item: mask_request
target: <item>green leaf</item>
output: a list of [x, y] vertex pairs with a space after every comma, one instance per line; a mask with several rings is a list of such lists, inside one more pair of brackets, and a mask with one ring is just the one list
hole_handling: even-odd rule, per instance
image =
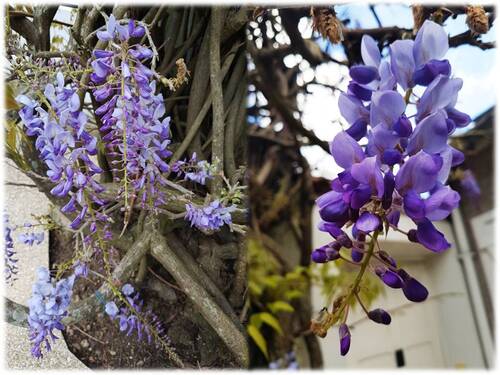
[[276, 302], [268, 303], [267, 306], [271, 311], [274, 314], [281, 311], [282, 312], [294, 312], [294, 309], [288, 302], [284, 301], [274, 301]]
[[278, 320], [271, 314], [267, 312], [263, 312], [258, 314], [263, 322], [270, 326], [275, 330], [281, 335], [283, 335], [283, 332], [280, 324]]
[[285, 298], [289, 300], [296, 299], [294, 298], [299, 298], [303, 296], [303, 292], [299, 290], [295, 289], [293, 290], [289, 290], [284, 293], [285, 294]]
[[261, 333], [256, 327], [252, 325], [248, 325], [247, 327], [247, 331], [249, 335], [253, 340], [265, 356], [268, 359], [268, 355], [267, 344], [265, 340], [265, 339]]

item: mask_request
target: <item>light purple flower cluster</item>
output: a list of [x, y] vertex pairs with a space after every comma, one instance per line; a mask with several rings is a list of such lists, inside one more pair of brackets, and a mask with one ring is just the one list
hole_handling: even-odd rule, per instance
[[[155, 334], [164, 341], [168, 342], [163, 325], [157, 316], [150, 310], [143, 310], [143, 301], [138, 292], [136, 292], [131, 284], [124, 284], [121, 291], [132, 308], [132, 310], [125, 306], [118, 308], [115, 302], [110, 301], [105, 304], [105, 312], [113, 320], [118, 320], [120, 332], [127, 331], [125, 335], [129, 336], [135, 331], [140, 342], [146, 334], [148, 343], [152, 343], [152, 330], [154, 330]], [[140, 314], [142, 318], [138, 318]]]
[[211, 179], [214, 177], [213, 172], [213, 166], [205, 160], [197, 160], [197, 156], [196, 153], [193, 153], [191, 159], [188, 161], [184, 160], [180, 160], [174, 163], [172, 167], [172, 171], [177, 173], [178, 177], [184, 175], [184, 179], [192, 181], [200, 184], [205, 185], [207, 179]]
[[103, 171], [89, 157], [97, 153], [97, 139], [86, 131], [87, 116], [80, 109], [80, 100], [74, 87], [68, 87], [65, 83], [62, 73], [58, 72], [56, 76], [56, 86], [50, 83], [46, 85], [44, 92], [45, 104], [49, 105], [48, 111], [43, 108], [41, 104], [25, 95], [20, 95], [15, 99], [23, 106], [19, 113], [22, 121], [26, 128], [27, 135], [36, 137], [35, 145], [47, 167], [47, 175], [56, 185], [50, 192], [57, 197], [65, 197], [70, 196], [70, 200], [61, 210], [66, 213], [80, 211], [70, 226], [74, 229], [78, 229], [85, 218], [88, 210], [88, 204], [85, 194], [95, 203], [101, 205], [105, 203], [97, 196], [105, 189], [92, 177]]
[[93, 71], [91, 79], [95, 85], [93, 92], [95, 99], [103, 104], [95, 111], [102, 121], [101, 132], [107, 134], [103, 137], [110, 156], [114, 158], [112, 162], [115, 180], [124, 181], [123, 193], [128, 207], [129, 199], [139, 195], [144, 208], [148, 199], [153, 199], [152, 205], [157, 206], [165, 203], [164, 197], [157, 185], [165, 185], [166, 181], [162, 173], [169, 172], [169, 167], [165, 160], [172, 154], [168, 147], [170, 143], [170, 117], [164, 117], [165, 113], [164, 99], [161, 93], [155, 95], [156, 87], [153, 72], [141, 62], [152, 58], [152, 50], [141, 45], [132, 43], [133, 39], [142, 37], [145, 33], [144, 27], [138, 26], [131, 20], [125, 25], [120, 25], [111, 14], [106, 26], [106, 30], [97, 33], [98, 39], [111, 42], [106, 50], [93, 50], [94, 59], [91, 64]]
[[[447, 144], [448, 138], [457, 127], [464, 127], [471, 121], [469, 116], [455, 109], [458, 93], [462, 86], [462, 80], [451, 76], [450, 62], [442, 59], [448, 49], [448, 35], [441, 26], [426, 20], [414, 40], [397, 40], [389, 46], [390, 59], [383, 59], [375, 41], [368, 35], [362, 37], [361, 55], [365, 64], [351, 67], [348, 91], [339, 97], [339, 107], [342, 115], [350, 125], [348, 129], [337, 134], [331, 143], [330, 150], [337, 164], [344, 169], [331, 183], [331, 190], [317, 199], [322, 221], [318, 228], [333, 236], [336, 240], [312, 252], [313, 261], [322, 263], [342, 258], [339, 250], [343, 247], [351, 249], [352, 262], [361, 264], [377, 258], [377, 263], [373, 268], [382, 281], [391, 288], [400, 288], [409, 300], [417, 302], [425, 300], [428, 294], [425, 287], [397, 265], [387, 253], [374, 250], [374, 244], [366, 245], [365, 240], [376, 241], [378, 234], [384, 231], [384, 226], [398, 230], [399, 215], [403, 212], [415, 222], [416, 228], [407, 233], [409, 240], [421, 244], [430, 250], [439, 253], [451, 247], [444, 235], [436, 229], [432, 222], [446, 218], [459, 203], [460, 195], [445, 184], [451, 167], [462, 163], [464, 155]], [[341, 352], [344, 356], [349, 348], [350, 336], [347, 326], [340, 325]], [[378, 308], [369, 314], [370, 319], [383, 324], [390, 324], [390, 315]], [[342, 228], [352, 226], [352, 239]], [[362, 138], [368, 139], [364, 147], [358, 143]], [[415, 92], [423, 92], [419, 98]]]
[[4, 257], [5, 267], [4, 271], [5, 281], [8, 283], [12, 283], [18, 271], [18, 267], [17, 265], [18, 259], [15, 258], [16, 253], [15, 252], [14, 245], [12, 237], [12, 229], [9, 224], [9, 218], [7, 214], [8, 213], [4, 213], [3, 218], [4, 244]]
[[58, 337], [54, 335], [54, 330], [64, 330], [64, 325], [61, 320], [68, 314], [67, 310], [71, 302], [72, 290], [75, 278], [74, 274], [65, 279], [61, 279], [54, 284], [47, 269], [43, 267], [37, 268], [37, 280], [32, 289], [33, 294], [28, 302], [29, 308], [29, 313], [28, 320], [30, 327], [30, 331], [29, 336], [32, 343], [31, 353], [36, 358], [42, 358], [42, 348], [44, 343], [47, 351], [51, 351], [51, 346], [50, 341], [54, 342]]
[[[18, 240], [22, 243], [29, 246], [33, 246], [34, 244], [38, 245], [43, 242], [44, 238], [44, 233], [42, 232], [26, 231], [25, 233], [21, 233], [18, 237]], [[31, 228], [33, 228], [32, 224], [28, 223], [26, 223], [22, 226], [27, 230]]]
[[231, 213], [237, 208], [233, 205], [226, 207], [218, 200], [214, 200], [205, 206], [200, 207], [190, 203], [186, 203], [186, 212], [185, 219], [190, 221], [191, 225], [203, 231], [207, 231], [208, 232], [220, 229], [224, 224], [231, 225], [232, 223]]

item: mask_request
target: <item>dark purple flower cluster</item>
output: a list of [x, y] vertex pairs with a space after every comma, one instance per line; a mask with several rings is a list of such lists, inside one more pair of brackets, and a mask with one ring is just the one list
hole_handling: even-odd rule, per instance
[[180, 160], [174, 163], [172, 167], [172, 171], [177, 173], [178, 177], [184, 175], [184, 179], [192, 181], [200, 184], [205, 185], [207, 179], [211, 179], [214, 177], [213, 172], [213, 166], [205, 160], [197, 160], [197, 156], [196, 153], [193, 153], [191, 159], [188, 161], [184, 160]]
[[156, 85], [153, 71], [144, 65], [143, 61], [151, 58], [153, 53], [150, 49], [139, 44], [133, 44], [133, 39], [142, 37], [145, 33], [144, 27], [136, 25], [131, 19], [127, 25], [120, 25], [113, 16], [109, 17], [105, 30], [97, 33], [99, 40], [112, 41], [106, 50], [93, 50], [94, 59], [91, 64], [93, 71], [91, 78], [95, 86], [93, 93], [96, 100], [103, 104], [95, 111], [102, 121], [101, 132], [107, 134], [103, 137], [110, 156], [114, 158], [112, 162], [115, 179], [124, 183], [123, 192], [127, 211], [131, 199], [139, 196], [142, 205], [157, 206], [165, 203], [164, 197], [157, 185], [165, 185], [166, 181], [162, 174], [169, 171], [169, 167], [165, 160], [172, 154], [168, 148], [170, 142], [170, 117], [165, 117], [164, 99], [161, 93], [155, 95]]
[[33, 294], [28, 303], [29, 307], [29, 311], [28, 322], [30, 326], [30, 331], [29, 336], [32, 343], [31, 353], [36, 358], [42, 358], [42, 347], [44, 343], [47, 351], [51, 350], [50, 341], [54, 342], [58, 337], [54, 334], [53, 330], [63, 330], [64, 326], [61, 320], [68, 314], [67, 310], [71, 302], [72, 290], [75, 278], [74, 274], [66, 279], [61, 279], [54, 284], [47, 269], [41, 266], [37, 271], [37, 280], [32, 289]]
[[166, 337], [164, 328], [158, 317], [150, 310], [143, 310], [143, 301], [138, 292], [136, 292], [131, 284], [124, 284], [121, 291], [131, 307], [125, 306], [118, 308], [115, 302], [111, 301], [105, 304], [105, 312], [113, 320], [118, 320], [120, 332], [127, 331], [125, 335], [129, 336], [135, 331], [140, 342], [145, 335], [149, 344], [151, 343], [153, 335], [168, 343], [169, 339]]
[[205, 206], [200, 207], [190, 203], [186, 203], [186, 212], [185, 219], [189, 221], [191, 225], [203, 231], [210, 232], [220, 229], [224, 224], [231, 225], [232, 223], [231, 213], [237, 208], [233, 205], [226, 207], [218, 200], [214, 200]]
[[[407, 233], [408, 240], [422, 244], [429, 250], [440, 253], [451, 246], [443, 235], [431, 222], [446, 218], [459, 204], [460, 196], [446, 184], [451, 167], [461, 164], [464, 158], [461, 152], [448, 145], [448, 138], [457, 127], [463, 127], [470, 123], [470, 116], [455, 109], [458, 93], [463, 84], [461, 79], [451, 77], [450, 62], [442, 59], [448, 48], [448, 37], [442, 26], [427, 20], [417, 34], [415, 40], [397, 40], [389, 46], [390, 59], [383, 59], [375, 41], [366, 34], [362, 39], [361, 54], [365, 65], [351, 66], [348, 91], [339, 97], [339, 107], [342, 115], [350, 125], [348, 129], [337, 134], [330, 145], [330, 151], [337, 164], [344, 169], [332, 182], [330, 191], [318, 198], [317, 203], [322, 221], [318, 229], [329, 233], [336, 240], [312, 252], [313, 261], [321, 263], [342, 258], [339, 251], [342, 247], [351, 249], [352, 262], [360, 264], [363, 271], [372, 256], [378, 261], [374, 271], [387, 286], [394, 288], [400, 288], [409, 300], [417, 302], [425, 300], [428, 294], [426, 288], [397, 265], [387, 253], [374, 249], [378, 234], [389, 228], [401, 231], [398, 224], [401, 213], [405, 213], [417, 225]], [[370, 319], [383, 324], [390, 322], [390, 315], [378, 308], [369, 314]], [[342, 355], [348, 351], [350, 338], [347, 327], [344, 323], [340, 328]], [[352, 236], [348, 235], [342, 228], [352, 226]], [[357, 142], [362, 139], [368, 140], [363, 147]], [[355, 291], [348, 295], [353, 298]]]
[[5, 281], [8, 283], [12, 283], [18, 271], [18, 267], [17, 265], [18, 259], [15, 258], [16, 253], [15, 252], [14, 245], [12, 237], [12, 229], [9, 224], [9, 218], [7, 214], [8, 213], [4, 213], [3, 218], [4, 244], [5, 247], [4, 252], [4, 257], [5, 267], [4, 271]]
[[74, 87], [68, 87], [65, 83], [62, 73], [58, 72], [56, 78], [56, 86], [50, 83], [45, 86], [44, 96], [39, 99], [48, 106], [48, 111], [43, 108], [41, 104], [25, 95], [20, 95], [15, 99], [23, 106], [19, 113], [21, 119], [26, 128], [27, 135], [36, 137], [35, 145], [47, 167], [47, 175], [56, 185], [50, 192], [57, 197], [65, 197], [70, 196], [70, 200], [61, 210], [66, 213], [80, 211], [71, 224], [71, 229], [78, 229], [86, 217], [89, 205], [88, 197], [93, 202], [100, 205], [105, 203], [97, 196], [105, 189], [92, 177], [103, 171], [89, 157], [97, 153], [97, 139], [84, 129], [88, 118], [80, 109], [80, 100]]

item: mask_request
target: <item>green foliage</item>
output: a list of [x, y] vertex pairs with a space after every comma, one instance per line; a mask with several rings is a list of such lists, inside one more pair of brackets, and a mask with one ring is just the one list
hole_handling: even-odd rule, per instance
[[[320, 264], [311, 264], [310, 271], [312, 282], [321, 287], [321, 291], [326, 301], [332, 301], [338, 296], [336, 292], [345, 292], [354, 281], [359, 271], [358, 267], [354, 267], [347, 264], [343, 263], [341, 267], [335, 262]], [[366, 271], [360, 284], [359, 295], [366, 307], [369, 307], [379, 294], [385, 292], [380, 281], [376, 276]], [[350, 302], [351, 308], [357, 305], [356, 300], [352, 299]]]

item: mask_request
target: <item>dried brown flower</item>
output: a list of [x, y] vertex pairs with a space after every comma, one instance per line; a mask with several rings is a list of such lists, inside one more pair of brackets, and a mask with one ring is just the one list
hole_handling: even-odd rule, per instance
[[468, 6], [466, 9], [467, 19], [466, 17], [466, 22], [469, 28], [473, 34], [484, 34], [488, 32], [489, 28], [488, 16], [482, 6]]
[[416, 34], [424, 22], [426, 17], [425, 14], [426, 13], [423, 5], [413, 5], [412, 7], [412, 11], [414, 23], [413, 31], [415, 35]]
[[311, 15], [313, 23], [313, 30], [318, 31], [324, 38], [328, 38], [333, 44], [337, 44], [344, 40], [342, 31], [343, 27], [342, 23], [339, 21], [333, 8], [325, 7], [311, 7]]
[[168, 86], [170, 90], [174, 91], [178, 89], [183, 83], [188, 81], [189, 74], [190, 74], [184, 61], [181, 57], [180, 59], [176, 60], [177, 73], [175, 77], [169, 78], [161, 77], [161, 81], [164, 85]]

